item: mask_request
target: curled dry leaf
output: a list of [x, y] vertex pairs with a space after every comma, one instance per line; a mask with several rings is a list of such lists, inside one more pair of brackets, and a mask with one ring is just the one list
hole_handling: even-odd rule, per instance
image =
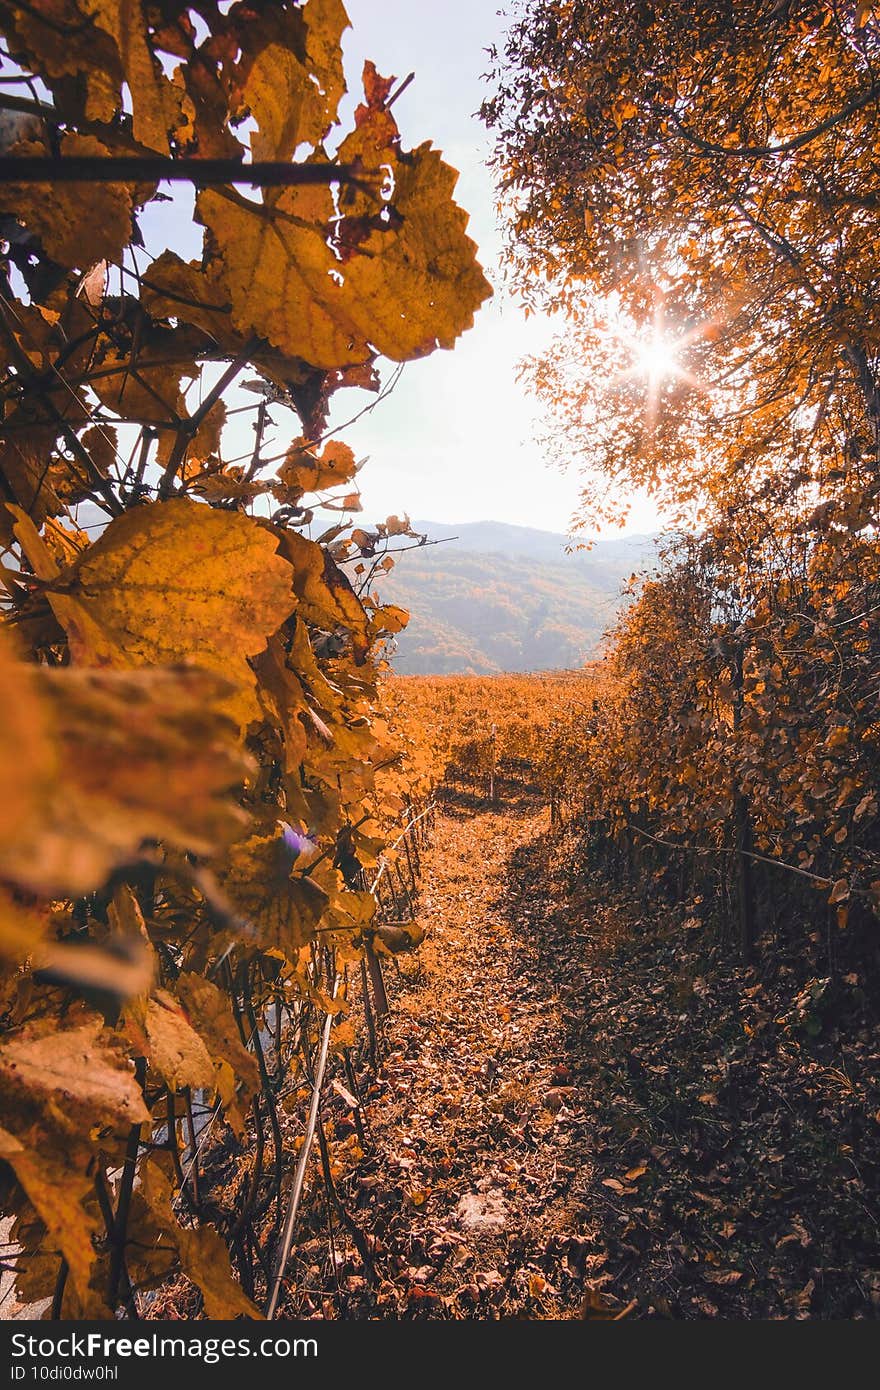
[[148, 43], [146, 19], [140, 0], [78, 0], [80, 10], [94, 20], [96, 28], [112, 38], [132, 99], [132, 129], [135, 140], [151, 149], [164, 153], [168, 153], [170, 133], [185, 121], [180, 108], [182, 94], [164, 74]]
[[198, 261], [186, 262], [171, 250], [166, 250], [152, 263], [141, 284], [141, 305], [155, 319], [179, 319], [199, 329], [226, 346], [237, 347], [242, 340], [231, 327], [229, 300], [220, 287], [206, 275]]
[[299, 602], [299, 617], [323, 629], [345, 627], [352, 635], [357, 657], [362, 657], [367, 649], [367, 614], [345, 575], [324, 548], [293, 531], [279, 533], [279, 554], [288, 560], [293, 570], [293, 588]]
[[339, 102], [346, 89], [342, 61], [341, 37], [349, 22], [341, 0], [307, 0], [300, 10], [278, 17], [278, 39], [262, 44], [250, 62], [240, 96], [258, 125], [250, 140], [254, 159], [281, 160], [290, 158], [299, 145], [320, 146], [335, 120]]
[[403, 630], [409, 622], [411, 616], [407, 610], [397, 605], [388, 604], [376, 607], [372, 620], [372, 625], [377, 632], [391, 634], [396, 634]]
[[329, 440], [320, 453], [304, 439], [299, 439], [292, 444], [278, 470], [279, 486], [274, 490], [281, 501], [298, 502], [304, 493], [318, 492], [350, 481], [357, 471], [357, 464], [352, 449], [342, 441]]
[[213, 1088], [214, 1066], [202, 1039], [189, 1022], [176, 1000], [164, 990], [156, 990], [152, 998], [132, 1003], [127, 1015], [127, 1030], [136, 1051], [143, 1053], [168, 1088], [174, 1091], [188, 1086], [194, 1088]]
[[416, 949], [424, 939], [425, 933], [425, 928], [421, 923], [413, 922], [400, 925], [378, 925], [377, 930], [378, 943], [382, 950], [393, 955], [410, 952]]
[[210, 1054], [216, 1070], [214, 1086], [228, 1111], [247, 1104], [260, 1087], [259, 1067], [255, 1058], [244, 1046], [232, 1010], [228, 996], [209, 980], [193, 972], [183, 972], [175, 983], [175, 991]]
[[[93, 1189], [92, 1181], [62, 1144], [48, 1144], [44, 1135], [34, 1130], [27, 1143], [5, 1128], [0, 1128], [0, 1158], [9, 1164], [45, 1228], [46, 1238], [40, 1242], [40, 1231], [33, 1232], [34, 1240], [44, 1246], [49, 1243], [64, 1256], [82, 1308], [82, 1316], [106, 1317], [107, 1308], [91, 1288], [90, 1277], [95, 1258], [94, 1238], [100, 1233], [96, 1216], [85, 1207]], [[44, 1271], [48, 1280], [57, 1270], [57, 1259], [51, 1259], [51, 1269]]]

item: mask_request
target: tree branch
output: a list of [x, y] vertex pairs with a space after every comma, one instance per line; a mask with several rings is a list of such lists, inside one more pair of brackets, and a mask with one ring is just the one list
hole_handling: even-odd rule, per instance
[[246, 164], [237, 159], [204, 158], [71, 156], [59, 158], [25, 156], [21, 157], [0, 157], [0, 183], [150, 183], [158, 181], [189, 182], [198, 187], [221, 184], [245, 184], [255, 187], [342, 184], [370, 187], [365, 180], [354, 172], [351, 166], [328, 164], [299, 164], [282, 161], [262, 161]]

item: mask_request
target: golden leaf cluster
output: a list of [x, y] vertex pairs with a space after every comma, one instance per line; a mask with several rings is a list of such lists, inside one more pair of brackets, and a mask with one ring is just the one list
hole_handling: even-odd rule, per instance
[[[7, 159], [206, 158], [230, 161], [230, 181], [199, 189], [195, 211], [205, 237], [196, 260], [154, 240], [191, 220], [186, 210], [153, 219], [146, 252], [143, 213], [161, 211], [154, 183], [7, 180], [0, 191], [0, 532], [3, 631], [0, 635], [0, 950], [3, 1209], [11, 1218], [20, 1302], [48, 1301], [56, 1316], [109, 1316], [181, 1271], [199, 1288], [208, 1318], [255, 1316], [253, 1263], [287, 1162], [275, 1095], [295, 1077], [331, 992], [322, 973], [352, 966], [374, 934], [374, 904], [364, 872], [418, 788], [384, 722], [376, 691], [384, 638], [406, 620], [352, 583], [331, 549], [347, 522], [315, 541], [309, 527], [318, 506], [354, 510], [355, 460], [346, 443], [320, 440], [331, 394], [346, 385], [378, 390], [377, 355], [401, 362], [453, 344], [489, 292], [453, 192], [456, 174], [429, 145], [407, 152], [387, 102], [390, 87], [367, 65], [365, 99], [347, 136], [338, 127], [345, 11], [339, 0], [275, 0], [255, 8], [120, 0], [44, 0], [0, 6], [0, 32], [19, 74], [40, 80], [46, 100], [14, 102], [0, 129]], [[301, 152], [320, 182], [283, 181], [259, 197], [238, 192], [234, 161], [289, 161]], [[207, 1140], [237, 1176], [207, 1200], [203, 1148]], [[252, 428], [246, 462], [237, 457], [229, 392]], [[268, 434], [283, 418], [291, 443], [270, 458]], [[275, 1162], [263, 1164], [263, 1129], [268, 1123]], [[275, 1048], [272, 1078], [264, 1053], [271, 1019]]]

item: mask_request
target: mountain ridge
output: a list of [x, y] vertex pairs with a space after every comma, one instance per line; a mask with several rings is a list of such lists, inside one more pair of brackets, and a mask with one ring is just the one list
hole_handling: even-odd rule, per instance
[[400, 604], [411, 612], [410, 626], [399, 636], [391, 656], [393, 668], [400, 674], [490, 674], [576, 667], [597, 656], [604, 635], [623, 601], [623, 582], [655, 558], [657, 535], [640, 535], [595, 541], [590, 549], [565, 550], [574, 542], [564, 534], [488, 520], [456, 524], [414, 519], [412, 528], [436, 544], [402, 553], [396, 566], [378, 585], [381, 600]]

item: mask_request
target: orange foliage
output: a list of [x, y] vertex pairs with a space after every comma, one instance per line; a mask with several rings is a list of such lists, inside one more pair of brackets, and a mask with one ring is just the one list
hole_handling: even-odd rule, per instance
[[[312, 1045], [326, 1014], [348, 1009], [343, 977], [374, 939], [376, 903], [367, 880], [415, 785], [377, 707], [382, 644], [409, 616], [355, 590], [340, 565], [361, 550], [342, 524], [316, 542], [306, 534], [316, 505], [357, 510], [354, 454], [342, 441], [321, 442], [330, 394], [350, 384], [377, 390], [376, 351], [401, 362], [453, 344], [489, 291], [453, 193], [456, 174], [429, 145], [404, 150], [383, 79], [367, 64], [364, 103], [333, 159], [326, 149], [344, 90], [341, 38], [348, 21], [340, 0], [272, 0], [256, 7], [57, 0], [1, 7], [0, 27], [23, 93], [47, 92], [39, 102], [5, 94], [1, 142], [8, 162], [39, 160], [36, 183], [24, 162], [0, 189], [0, 545], [4, 553], [0, 676], [6, 716], [0, 740], [0, 1001], [2, 1212], [10, 1218], [19, 1301], [53, 1300], [55, 1317], [136, 1314], [138, 1295], [182, 1271], [198, 1286], [207, 1317], [259, 1316], [253, 1272], [272, 1260], [278, 1226], [264, 1225], [286, 1171], [276, 1097], [312, 1065]], [[189, 263], [163, 244], [145, 246], [138, 219], [157, 187], [133, 170], [197, 157], [221, 161], [197, 193], [202, 253]], [[256, 437], [245, 463], [231, 455], [224, 396], [234, 384], [249, 389]], [[201, 1114], [207, 1138], [233, 1160], [223, 1191], [200, 1188]], [[254, 160], [281, 161], [260, 199], [239, 191], [247, 138]], [[275, 423], [290, 431], [282, 462], [266, 456], [269, 401]], [[178, 217], [143, 223], [153, 238], [178, 232]], [[118, 181], [100, 180], [106, 158], [123, 161]], [[271, 1015], [274, 1032], [272, 1077], [262, 1042]], [[408, 533], [408, 524], [390, 517], [382, 535]], [[253, 1165], [237, 1140], [250, 1125]], [[264, 1164], [264, 1126], [275, 1162]]]

